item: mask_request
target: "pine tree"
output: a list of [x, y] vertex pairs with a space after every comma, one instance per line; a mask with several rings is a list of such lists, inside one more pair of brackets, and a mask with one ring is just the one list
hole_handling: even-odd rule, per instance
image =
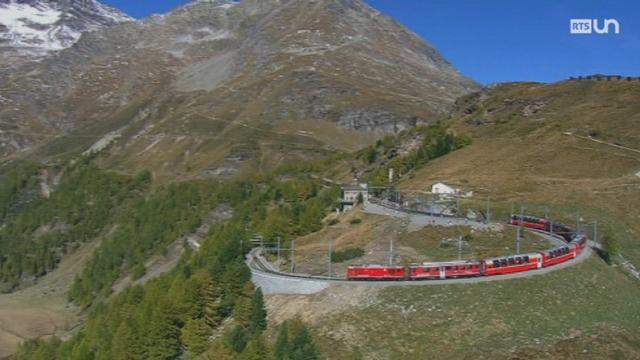
[[240, 360], [263, 360], [269, 358], [267, 346], [265, 345], [264, 340], [261, 336], [255, 336], [247, 345], [247, 346], [240, 356]]
[[252, 299], [242, 296], [241, 296], [236, 299], [235, 304], [233, 310], [233, 317], [236, 322], [246, 328], [251, 328], [252, 317], [253, 315], [252, 303]]
[[145, 348], [145, 359], [171, 359], [178, 355], [180, 350], [180, 341], [179, 343], [180, 330], [178, 326], [178, 320], [174, 312], [174, 308], [170, 303], [163, 301], [155, 308], [150, 319], [144, 336]]
[[319, 352], [316, 347], [309, 333], [308, 328], [304, 324], [300, 322], [298, 326], [297, 332], [291, 341], [290, 348], [289, 352], [291, 360], [312, 360], [319, 359]]
[[207, 270], [199, 270], [192, 278], [199, 292], [199, 305], [201, 308], [201, 314], [209, 326], [214, 327], [218, 325], [221, 319], [218, 313], [219, 307], [219, 295]]
[[212, 344], [206, 352], [201, 358], [207, 360], [236, 360], [236, 355], [224, 342], [218, 341]]
[[188, 358], [194, 358], [198, 355], [202, 354], [207, 348], [207, 340], [211, 333], [211, 329], [203, 319], [189, 319], [181, 331], [181, 342], [187, 349], [187, 354]]
[[226, 340], [229, 347], [237, 353], [241, 353], [245, 348], [247, 344], [248, 340], [248, 335], [244, 327], [240, 325], [236, 325], [226, 336]]
[[288, 360], [289, 358], [288, 354], [289, 354], [288, 326], [289, 325], [285, 321], [280, 327], [280, 331], [275, 345], [274, 356], [275, 360]]
[[260, 288], [257, 288], [252, 298], [251, 304], [252, 308], [251, 311], [250, 326], [250, 330], [252, 334], [257, 334], [263, 332], [267, 327], [267, 312], [265, 308], [264, 299], [262, 291]]
[[112, 343], [111, 353], [114, 359], [123, 360], [129, 360], [142, 359], [139, 352], [140, 346], [139, 338], [136, 330], [133, 326], [133, 321], [129, 320], [122, 321], [118, 327], [114, 335]]

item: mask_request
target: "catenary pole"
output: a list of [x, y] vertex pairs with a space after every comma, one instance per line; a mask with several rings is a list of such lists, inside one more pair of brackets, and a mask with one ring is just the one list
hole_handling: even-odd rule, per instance
[[524, 208], [525, 207], [521, 206], [520, 219], [520, 223], [518, 228], [517, 239], [516, 253], [519, 254], [520, 254], [520, 248], [521, 238], [523, 230], [524, 209]]
[[328, 276], [331, 277], [332, 275], [332, 241], [330, 238], [328, 245]]
[[294, 273], [295, 269], [295, 257], [294, 259], [295, 253], [295, 240], [292, 240], [291, 243], [291, 251], [290, 268], [290, 272], [293, 273]]
[[488, 197], [487, 200], [487, 214], [486, 221], [488, 225], [491, 221], [490, 204], [490, 197]]
[[280, 236], [278, 236], [277, 241], [277, 261], [278, 271], [280, 271], [280, 267], [281, 251], [281, 240]]

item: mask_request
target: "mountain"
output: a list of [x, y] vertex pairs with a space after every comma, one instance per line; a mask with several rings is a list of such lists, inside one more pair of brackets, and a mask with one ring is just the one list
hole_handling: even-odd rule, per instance
[[456, 98], [479, 88], [476, 83], [462, 75], [433, 48], [412, 32], [359, 0], [247, 0], [240, 2], [215, 0], [192, 2], [169, 13], [88, 33], [73, 46], [36, 63], [30, 63], [17, 70], [0, 72], [0, 100], [6, 104], [0, 112], [0, 151], [4, 156], [46, 144], [39, 155], [78, 154], [92, 147], [99, 149], [111, 144], [107, 165], [127, 170], [147, 166], [173, 177], [181, 174], [199, 176], [233, 175], [245, 170], [271, 167], [297, 159], [307, 160], [328, 152], [357, 149], [388, 133], [435, 120], [452, 106]]
[[11, 55], [18, 56], [36, 57], [46, 55], [53, 51], [61, 50], [69, 47], [75, 43], [83, 33], [97, 30], [120, 23], [134, 20], [118, 10], [94, 0], [64, 0], [60, 1], [42, 0], [0, 0], [0, 50], [3, 56]]

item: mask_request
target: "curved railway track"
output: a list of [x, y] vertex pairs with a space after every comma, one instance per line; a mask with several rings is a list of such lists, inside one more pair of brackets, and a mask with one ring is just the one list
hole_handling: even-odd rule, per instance
[[[270, 269], [261, 263], [264, 259], [258, 260], [261, 256], [250, 253], [247, 257], [247, 262], [252, 272], [255, 282], [261, 287], [265, 293], [285, 293], [304, 294], [318, 292], [332, 284], [353, 284], [384, 287], [391, 286], [432, 286], [456, 284], [470, 284], [526, 278], [546, 274], [574, 266], [586, 260], [592, 253], [592, 248], [588, 247], [576, 258], [554, 266], [522, 272], [499, 275], [438, 280], [414, 280], [378, 281], [348, 280], [344, 278], [336, 278], [279, 272]], [[253, 250], [259, 251], [261, 249], [257, 248]]]
[[[368, 280], [348, 280], [344, 278], [308, 275], [309, 274], [295, 274], [278, 271], [262, 256], [262, 249], [258, 247], [252, 250], [247, 256], [247, 263], [252, 272], [254, 281], [267, 293], [283, 293], [306, 294], [317, 292], [322, 290], [333, 284], [355, 284], [380, 287], [391, 286], [431, 286], [455, 284], [468, 284], [524, 278], [545, 274], [573, 266], [586, 260], [592, 253], [591, 247], [593, 243], [589, 241], [583, 251], [575, 258], [556, 265], [520, 272], [499, 275], [457, 278], [418, 280], [409, 279], [376, 281]], [[538, 230], [528, 229], [542, 235], [554, 245], [566, 245], [565, 241], [559, 235]], [[406, 215], [395, 209], [386, 209], [377, 205], [375, 213], [398, 217]], [[428, 217], [417, 223], [423, 222], [429, 225], [442, 225]], [[467, 225], [473, 225], [462, 219], [456, 219], [455, 223], [463, 222]], [[488, 226], [478, 222], [477, 226]], [[451, 224], [450, 219], [446, 219], [447, 223]]]

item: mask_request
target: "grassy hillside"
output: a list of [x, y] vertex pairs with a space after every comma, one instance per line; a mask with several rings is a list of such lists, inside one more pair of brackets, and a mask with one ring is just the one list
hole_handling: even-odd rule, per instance
[[[335, 286], [324, 292], [310, 296], [275, 295], [268, 298], [274, 323], [298, 313], [311, 322], [325, 353], [332, 359], [364, 358], [369, 359], [510, 359], [531, 358], [554, 359], [628, 359], [640, 357], [639, 310], [636, 299], [640, 294], [640, 284], [622, 264], [623, 258], [616, 257], [617, 264], [609, 267], [595, 254], [590, 260], [573, 268], [527, 279], [485, 284], [374, 289], [347, 285]], [[475, 192], [474, 199], [462, 200], [462, 206], [485, 210], [487, 197], [491, 198], [492, 219], [503, 221], [513, 208], [526, 207], [526, 212], [550, 216], [569, 225], [578, 219], [591, 234], [593, 222], [598, 221], [601, 241], [604, 232], [619, 241], [621, 256], [640, 266], [640, 229], [638, 225], [640, 196], [640, 154], [596, 141], [640, 149], [640, 130], [636, 125], [640, 119], [640, 82], [595, 80], [569, 81], [553, 84], [523, 83], [501, 84], [458, 100], [455, 111], [443, 121], [461, 138], [470, 140], [464, 147], [411, 169], [396, 182], [402, 190], [427, 191], [435, 181], [444, 181]], [[303, 238], [301, 248], [324, 255], [328, 238], [333, 238], [339, 249], [351, 246], [374, 248], [379, 234], [403, 233], [402, 225], [362, 214], [363, 223], [353, 227], [347, 214], [336, 226]], [[431, 254], [439, 253], [438, 240], [448, 235], [440, 229], [425, 229], [402, 237], [398, 251], [408, 244]], [[388, 150], [381, 144], [373, 162], [384, 166], [389, 163], [388, 155], [402, 153], [417, 143], [411, 135], [401, 140], [390, 140]], [[366, 150], [340, 168], [344, 174], [370, 173]]]
[[[516, 359], [525, 358], [548, 359], [631, 359], [640, 357], [640, 339], [636, 331], [640, 323], [640, 306], [636, 300], [640, 294], [640, 288], [630, 279], [616, 270], [608, 267], [595, 257], [577, 267], [527, 279], [466, 285], [392, 287], [381, 290], [360, 291], [352, 287], [334, 288], [323, 294], [307, 299], [291, 297], [287, 300], [312, 322], [324, 351], [331, 359], [350, 359], [359, 355], [367, 359]], [[336, 305], [331, 298], [348, 298], [345, 305], [334, 307], [335, 311], [328, 310], [327, 306]], [[313, 304], [328, 302], [326, 306], [315, 306], [318, 314], [304, 308]], [[284, 297], [277, 299], [281, 307], [285, 302]]]
[[[247, 359], [276, 355], [283, 336], [277, 325], [299, 316], [312, 325], [310, 330], [325, 355], [330, 359], [519, 358], [565, 359], [640, 358], [639, 282], [627, 274], [621, 258], [611, 267], [595, 256], [576, 267], [533, 278], [481, 284], [376, 289], [348, 284], [336, 286], [314, 296], [267, 295], [270, 329], [251, 340], [250, 299], [256, 295], [248, 284], [240, 246], [259, 233], [267, 242], [281, 239], [285, 247], [294, 238], [301, 257], [299, 270], [322, 273], [326, 268], [327, 239], [334, 240], [334, 250], [342, 255], [363, 250], [348, 261], [385, 262], [389, 236], [397, 240], [398, 254], [406, 259], [438, 259], [455, 255], [455, 247], [443, 246], [443, 239], [454, 237], [460, 229], [420, 229], [408, 231], [402, 220], [363, 214], [357, 210], [340, 216], [336, 224], [328, 216], [338, 195], [337, 189], [322, 189], [318, 179], [325, 176], [351, 181], [354, 177], [384, 184], [388, 168], [399, 169], [393, 183], [405, 190], [425, 191], [434, 181], [445, 181], [474, 191], [475, 196], [461, 205], [482, 210], [491, 196], [493, 219], [504, 219], [514, 205], [571, 224], [577, 216], [584, 224], [598, 221], [602, 234], [606, 231], [620, 243], [621, 256], [640, 266], [640, 209], [640, 155], [619, 147], [640, 148], [640, 131], [635, 125], [640, 119], [639, 82], [592, 80], [547, 84], [527, 83], [501, 84], [458, 100], [455, 111], [439, 125], [406, 131], [395, 137], [388, 137], [354, 153], [347, 152], [373, 142], [368, 133], [343, 147], [331, 145], [352, 139], [348, 130], [339, 135], [316, 124], [313, 133], [324, 134], [322, 142], [284, 120], [272, 123], [234, 121], [211, 127], [218, 121], [200, 119], [195, 110], [208, 104], [193, 103], [194, 115], [150, 126], [137, 110], [115, 116], [136, 118], [114, 143], [91, 161], [91, 166], [129, 171], [143, 164], [153, 169], [153, 183], [126, 201], [119, 216], [105, 217], [103, 238], [72, 287], [71, 297], [83, 306], [108, 301], [92, 308], [86, 328], [68, 342], [30, 342], [21, 348], [20, 358], [147, 357], [169, 358], [190, 347], [212, 358]], [[145, 261], [197, 227], [204, 216], [222, 202], [233, 208], [234, 217], [226, 224], [213, 227], [198, 254], [187, 251], [176, 269], [145, 285], [108, 297], [114, 282], [127, 275], [138, 276], [145, 272]], [[4, 177], [0, 195], [11, 203], [0, 208], [3, 223], [16, 223], [25, 209], [62, 209], [79, 228], [91, 216], [92, 197], [57, 206], [53, 195], [48, 201], [36, 195], [39, 182], [32, 178], [38, 172], [28, 167], [11, 177]], [[513, 241], [501, 247], [500, 239], [514, 238], [507, 229], [499, 235], [474, 233], [468, 251], [479, 255], [512, 250]], [[186, 178], [207, 177], [219, 171], [245, 181], [223, 182], [207, 179], [175, 182]], [[309, 342], [307, 329], [296, 324], [292, 332], [296, 346]], [[193, 125], [199, 140], [185, 147], [179, 138]], [[94, 140], [81, 143], [61, 142], [60, 152], [88, 147]], [[136, 184], [135, 178], [102, 170], [98, 173]], [[90, 189], [96, 180], [90, 173], [80, 187]], [[52, 218], [39, 216], [37, 226], [50, 225]], [[175, 131], [174, 136], [153, 137], [145, 134]], [[546, 246], [531, 238], [531, 250]], [[37, 254], [57, 254], [57, 248], [47, 248]], [[342, 272], [347, 261], [334, 265], [333, 270]], [[216, 295], [196, 291], [210, 286]], [[189, 99], [174, 99], [176, 107]], [[213, 333], [213, 341], [202, 340]], [[183, 120], [184, 127], [172, 126]]]
[[544, 214], [546, 206], [554, 218], [574, 223], [578, 212], [585, 221], [599, 221], [601, 226], [611, 225], [617, 228], [622, 246], [623, 255], [640, 266], [640, 227], [637, 220], [640, 213], [636, 205], [640, 200], [640, 153], [622, 149], [596, 142], [588, 138], [640, 149], [640, 128], [634, 125], [640, 121], [640, 105], [636, 100], [640, 94], [640, 83], [623, 80], [608, 81], [584, 80], [549, 84], [527, 83], [500, 84], [472, 96], [468, 96], [457, 101], [457, 110], [445, 121], [459, 134], [470, 137], [473, 141], [470, 145], [432, 163], [404, 179], [401, 185], [403, 189], [427, 190], [433, 182], [442, 180], [476, 192], [477, 207], [483, 208], [487, 196], [492, 198], [496, 210], [506, 214], [513, 203], [518, 208], [523, 205], [533, 212]]

